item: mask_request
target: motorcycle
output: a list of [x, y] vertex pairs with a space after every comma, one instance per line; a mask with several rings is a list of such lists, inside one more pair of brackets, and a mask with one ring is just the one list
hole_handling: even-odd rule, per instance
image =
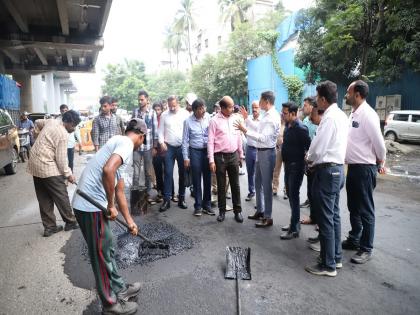
[[30, 133], [28, 129], [24, 128], [23, 129], [19, 129], [18, 131], [20, 146], [19, 155], [21, 159], [22, 162], [25, 162], [26, 159], [29, 159], [30, 143]]

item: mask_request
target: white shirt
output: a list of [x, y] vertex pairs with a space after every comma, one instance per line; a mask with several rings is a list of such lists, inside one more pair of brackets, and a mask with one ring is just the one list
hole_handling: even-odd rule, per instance
[[185, 120], [190, 117], [190, 113], [186, 110], [180, 107], [176, 113], [170, 111], [166, 111], [161, 114], [160, 122], [158, 130], [159, 139], [159, 143], [167, 143], [172, 146], [181, 146], [182, 142], [183, 130], [183, 125]]
[[315, 136], [311, 143], [308, 153], [308, 160], [314, 165], [325, 163], [331, 163], [344, 164], [347, 144], [348, 132], [348, 119], [344, 112], [334, 103], [328, 107], [328, 108], [324, 113], [320, 124], [317, 129]]
[[280, 115], [273, 105], [272, 108], [266, 112], [260, 115], [260, 120], [257, 131], [249, 130], [248, 129], [246, 133], [247, 139], [251, 139], [255, 141], [257, 148], [275, 148], [278, 136], [280, 132]]
[[[257, 133], [258, 131], [258, 126], [260, 121], [260, 117], [259, 115], [256, 119], [252, 116], [249, 116], [245, 121], [245, 125], [247, 129]], [[248, 146], [257, 147], [257, 141], [251, 138], [247, 137], [247, 144]]]
[[380, 126], [380, 121], [376, 112], [372, 109], [368, 103], [363, 102], [356, 110], [349, 115], [349, 128], [347, 150], [345, 159], [347, 164], [371, 164], [375, 165], [378, 160], [384, 161], [386, 157], [386, 149]]

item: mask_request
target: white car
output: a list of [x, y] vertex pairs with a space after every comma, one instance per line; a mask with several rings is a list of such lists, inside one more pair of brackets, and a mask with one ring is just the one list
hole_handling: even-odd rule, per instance
[[385, 139], [395, 141], [405, 140], [412, 141], [420, 141], [420, 110], [399, 110], [397, 111], [391, 111], [386, 120], [385, 119], [384, 133]]

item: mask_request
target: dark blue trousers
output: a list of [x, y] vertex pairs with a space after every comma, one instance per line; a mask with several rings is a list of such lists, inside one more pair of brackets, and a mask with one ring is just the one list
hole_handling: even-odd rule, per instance
[[255, 147], [247, 146], [246, 150], [245, 159], [246, 166], [247, 170], [248, 180], [248, 188], [249, 194], [254, 194], [255, 192], [255, 170], [256, 158], [257, 150]]
[[312, 190], [314, 202], [316, 203], [316, 215], [319, 228], [319, 233], [321, 248], [321, 257], [323, 266], [330, 270], [336, 270], [336, 262], [341, 262], [342, 257], [341, 236], [341, 227], [339, 203], [340, 191], [344, 185], [344, 169], [342, 165], [317, 167], [314, 174]]
[[[195, 198], [194, 209], [199, 209], [203, 208], [211, 209], [211, 174], [209, 166], [209, 160], [207, 154], [207, 149], [198, 149], [190, 148], [190, 165], [192, 173], [193, 181], [193, 186]], [[203, 190], [201, 184], [203, 180]]]
[[291, 215], [290, 230], [293, 232], [300, 232], [300, 188], [302, 184], [304, 173], [304, 161], [299, 162], [285, 162], [285, 178], [287, 179], [285, 184], [288, 194], [291, 211]]
[[176, 159], [178, 166], [179, 183], [178, 190], [178, 194], [181, 199], [185, 198], [184, 173], [184, 164], [182, 152], [182, 147], [180, 146], [177, 147], [167, 144], [167, 151], [165, 156], [164, 179], [164, 200], [170, 200], [173, 187], [173, 172], [175, 161]]
[[373, 192], [376, 186], [377, 169], [376, 165], [362, 164], [349, 164], [346, 183], [347, 199], [347, 205], [350, 212], [350, 221], [352, 230], [349, 233], [349, 237], [354, 243], [359, 244], [361, 249], [365, 251], [371, 252], [373, 247], [375, 224], [375, 212], [373, 196]]

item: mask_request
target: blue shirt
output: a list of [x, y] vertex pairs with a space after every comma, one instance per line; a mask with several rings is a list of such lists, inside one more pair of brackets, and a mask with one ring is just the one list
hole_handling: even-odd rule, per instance
[[[112, 154], [117, 154], [121, 157], [123, 164], [117, 169], [116, 178], [115, 186], [122, 177], [122, 174], [126, 168], [131, 162], [133, 153], [134, 145], [131, 139], [126, 136], [116, 135], [109, 140], [91, 159], [86, 166], [80, 178], [77, 188], [90, 196], [106, 208], [108, 204], [105, 191], [102, 180], [103, 168]], [[99, 212], [100, 210], [76, 193], [73, 196], [72, 204], [73, 208], [85, 212]]]
[[313, 123], [309, 118], [309, 116], [308, 116], [306, 117], [305, 117], [302, 123], [308, 128], [310, 138], [313, 139], [316, 133], [317, 128], [318, 126], [314, 124]]
[[34, 129], [34, 123], [29, 119], [24, 120], [26, 121], [18, 121], [17, 126], [20, 129], [26, 129], [31, 130], [29, 129]]
[[197, 119], [194, 114], [184, 121], [183, 133], [182, 146], [182, 151], [184, 160], [189, 160], [189, 147], [196, 149], [202, 149], [207, 148], [208, 138], [208, 131], [210, 116], [208, 113], [205, 113], [203, 118], [200, 120]]

